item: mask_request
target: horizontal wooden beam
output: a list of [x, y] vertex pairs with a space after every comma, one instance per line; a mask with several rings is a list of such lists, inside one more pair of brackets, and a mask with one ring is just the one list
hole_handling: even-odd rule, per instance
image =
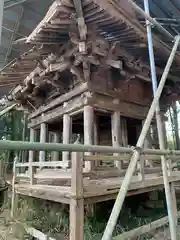
[[[108, 161], [130, 161], [131, 157], [131, 154], [129, 154], [123, 155], [123, 154], [119, 156], [103, 155], [96, 155], [88, 156], [84, 156], [84, 161], [95, 161], [99, 160]], [[161, 161], [161, 156], [153, 155], [142, 155], [141, 158], [145, 160], [160, 161]], [[179, 159], [179, 157], [177, 156], [170, 156], [170, 159], [176, 161], [180, 160]], [[168, 157], [167, 158], [168, 160]]]
[[88, 104], [92, 105], [100, 109], [103, 109], [111, 111], [115, 111], [119, 110], [120, 111], [122, 116], [133, 117], [139, 119], [144, 119], [146, 116], [149, 108], [147, 106], [143, 106], [135, 103], [122, 101], [120, 99], [107, 96], [100, 94], [95, 93], [95, 94], [92, 95], [92, 97], [88, 99]]
[[28, 166], [37, 167], [68, 167], [70, 162], [68, 161], [52, 161], [48, 162], [34, 162], [28, 163], [30, 162], [22, 163], [18, 163], [17, 162], [16, 167], [20, 168], [21, 167], [30, 167]]
[[61, 104], [64, 102], [65, 102], [78, 95], [79, 95], [84, 92], [87, 91], [88, 87], [87, 83], [82, 83], [82, 84], [78, 86], [71, 91], [66, 93], [67, 94], [62, 95], [55, 99], [51, 101], [48, 105], [40, 107], [39, 109], [34, 112], [30, 114], [29, 113], [29, 118], [27, 119], [31, 119], [36, 117], [42, 114], [43, 113], [44, 113]]
[[49, 123], [54, 121], [58, 119], [60, 120], [65, 113], [69, 113], [69, 114], [80, 109], [86, 104], [87, 104], [87, 98], [84, 93], [84, 95], [79, 96], [68, 102], [67, 106], [63, 107], [61, 104], [61, 106], [51, 110], [46, 113], [42, 116], [40, 116], [35, 119], [28, 124], [28, 127], [35, 127], [41, 124], [42, 123]]

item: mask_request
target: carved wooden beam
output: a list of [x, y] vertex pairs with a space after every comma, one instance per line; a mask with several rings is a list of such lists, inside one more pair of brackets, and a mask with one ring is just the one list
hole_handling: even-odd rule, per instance
[[83, 76], [83, 73], [81, 69], [76, 67], [77, 66], [72, 66], [70, 70], [72, 74], [76, 76], [78, 81], [79, 80], [82, 82], [86, 81], [85, 80]]

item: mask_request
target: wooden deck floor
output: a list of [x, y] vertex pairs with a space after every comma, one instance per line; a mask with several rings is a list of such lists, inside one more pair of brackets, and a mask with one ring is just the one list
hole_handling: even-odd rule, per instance
[[[72, 174], [68, 173], [63, 177], [63, 181], [58, 182], [60, 178], [62, 181], [62, 176], [57, 179], [57, 176], [54, 175], [54, 180], [53, 184], [58, 184], [56, 185], [52, 185], [52, 180], [48, 179], [38, 178], [38, 183], [34, 185], [30, 185], [29, 182], [22, 180], [15, 184], [15, 188], [17, 193], [24, 195], [50, 200], [52, 201], [65, 203], [70, 204], [70, 198], [74, 197], [71, 192], [71, 175]], [[116, 198], [118, 192], [123, 180], [123, 177], [115, 177], [111, 178], [106, 178], [94, 179], [84, 178], [83, 183], [84, 187], [83, 189], [84, 193], [84, 197], [85, 203], [91, 203], [100, 202]], [[133, 176], [131, 183], [129, 187], [128, 195], [135, 195], [140, 193], [152, 191], [158, 189], [163, 188], [163, 177], [157, 175], [147, 174], [145, 180], [141, 181], [139, 180], [138, 176]], [[175, 172], [173, 176], [169, 177], [169, 182], [176, 182], [180, 181], [180, 176], [179, 172]]]

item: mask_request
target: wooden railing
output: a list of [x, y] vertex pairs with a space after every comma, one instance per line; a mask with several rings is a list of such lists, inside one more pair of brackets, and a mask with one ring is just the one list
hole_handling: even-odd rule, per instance
[[[61, 168], [65, 169], [69, 168], [71, 166], [72, 172], [76, 171], [73, 169], [73, 165], [72, 163], [72, 167], [71, 164], [72, 162], [73, 164], [73, 159], [70, 161], [59, 161], [37, 162], [32, 162], [20, 163], [16, 160], [14, 164], [15, 164], [15, 168], [28, 168], [28, 170], [26, 174], [19, 174], [16, 170], [16, 177], [23, 178], [29, 178], [32, 185], [35, 181], [35, 177], [36, 169], [51, 168]], [[135, 175], [139, 175], [139, 180], [144, 180], [147, 173], [154, 173], [161, 172], [161, 156], [157, 155], [141, 155], [140, 159], [138, 162], [136, 172], [135, 170]], [[106, 155], [85, 155], [81, 154], [83, 158], [83, 162], [88, 161], [99, 161], [101, 160], [105, 162], [106, 161], [121, 161], [129, 163], [129, 162], [131, 158], [131, 154], [123, 154], [118, 156]], [[104, 170], [107, 171], [107, 174], [102, 173], [103, 178], [104, 177], [114, 177], [123, 176], [124, 173], [125, 175], [126, 169], [123, 169], [119, 170], [115, 168], [109, 168], [104, 167]], [[180, 158], [179, 156], [171, 156], [167, 158], [167, 160], [169, 175], [171, 175], [174, 168], [178, 168], [178, 164], [175, 162], [179, 162]], [[95, 168], [90, 172], [82, 171], [84, 177], [90, 176], [94, 176], [90, 173], [93, 172], [95, 177], [95, 172], [97, 171], [100, 178], [102, 168], [99, 167]], [[146, 160], [157, 163], [157, 167], [149, 167], [145, 165]], [[108, 171], [110, 172], [108, 175]], [[48, 176], [45, 177], [48, 178]]]
[[[71, 160], [71, 169], [72, 167], [71, 176], [71, 184], [70, 189], [71, 187], [70, 206], [70, 239], [72, 240], [83, 239], [82, 235], [84, 231], [83, 229], [84, 225], [84, 194], [83, 177], [92, 174], [89, 172], [88, 174], [87, 172], [83, 173], [83, 169], [84, 161], [94, 161], [98, 160], [111, 161], [129, 161], [131, 156], [130, 154], [118, 156], [97, 155], [91, 156], [87, 156], [77, 152], [73, 152]], [[12, 217], [14, 209], [15, 187], [15, 181], [16, 177], [21, 176], [17, 172], [17, 168], [27, 167], [30, 169], [36, 168], [49, 167], [64, 167], [64, 162], [59, 161], [57, 162], [39, 162], [23, 163], [19, 163], [15, 161], [14, 164], [13, 189], [12, 200]], [[144, 168], [144, 160], [147, 159], [153, 161], [161, 161], [161, 156], [143, 155], [139, 162]], [[126, 234], [127, 236], [144, 234], [149, 229], [151, 225], [147, 225], [137, 229], [138, 233], [131, 232]], [[144, 170], [140, 169], [136, 170], [142, 175], [139, 181], [145, 180], [145, 173], [146, 167]], [[34, 171], [28, 171], [33, 174], [29, 175], [30, 180], [31, 184], [35, 184]], [[173, 156], [169, 158], [172, 162], [179, 160], [179, 157]], [[167, 218], [158, 221], [157, 223], [161, 225], [162, 223], [167, 222]], [[173, 173], [172, 172], [173, 163], [169, 167], [169, 172]], [[120, 239], [121, 235], [114, 238], [115, 239]], [[120, 171], [117, 169], [117, 177]], [[158, 227], [160, 225], [156, 225], [154, 228]], [[159, 166], [157, 170], [160, 170]]]

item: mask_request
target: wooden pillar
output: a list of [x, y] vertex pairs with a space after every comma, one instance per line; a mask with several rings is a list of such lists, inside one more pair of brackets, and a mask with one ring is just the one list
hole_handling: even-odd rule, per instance
[[[30, 179], [30, 184], [33, 184], [35, 181], [33, 176], [34, 174], [33, 170], [32, 163], [34, 160], [35, 156], [35, 152], [32, 150], [30, 150], [29, 153], [29, 170], [28, 168]], [[31, 128], [30, 129], [30, 142], [35, 142], [36, 134], [36, 133], [35, 129]]]
[[120, 123], [121, 121], [121, 132], [122, 146], [127, 147], [128, 146], [128, 142], [127, 129], [126, 119], [121, 119]]
[[[114, 112], [111, 117], [111, 121], [112, 137], [112, 145], [115, 147], [120, 147], [121, 143], [120, 138], [120, 129], [121, 131], [120, 125], [121, 127], [120, 122], [120, 112]], [[115, 166], [119, 169], [123, 168], [122, 167], [122, 161], [116, 161], [115, 164]], [[117, 156], [121, 154], [115, 153], [112, 155]]]
[[175, 223], [177, 227], [178, 219], [177, 215], [178, 215], [177, 207], [176, 194], [175, 189], [174, 182], [171, 182], [170, 185], [171, 194], [172, 198], [172, 203], [173, 213], [174, 218], [175, 217], [174, 221], [175, 219]]
[[[53, 142], [56, 143], [60, 143], [60, 134], [58, 132], [54, 132], [53, 135]], [[53, 151], [52, 154], [52, 161], [59, 161], [60, 160], [59, 157], [59, 152], [55, 151]]]
[[[70, 114], [64, 114], [63, 117], [63, 144], [69, 144], [71, 139], [72, 125], [72, 121], [70, 116], [68, 115]], [[69, 161], [70, 159], [69, 152], [62, 152], [62, 160], [65, 161]], [[64, 104], [64, 107], [68, 106], [67, 105], [66, 101]]]
[[[84, 106], [84, 144], [87, 145], [93, 145], [93, 141], [94, 125], [93, 123], [94, 119], [94, 112], [93, 107], [92, 107], [88, 105], [86, 106]], [[94, 162], [89, 161], [85, 162], [85, 168], [87, 171], [91, 171], [93, 167], [93, 163]], [[92, 155], [92, 153], [90, 152], [88, 152], [84, 154], [88, 155]]]
[[161, 114], [162, 122], [162, 127], [163, 131], [164, 141], [165, 148], [169, 147], [166, 145], [168, 145], [167, 142], [167, 137], [166, 124], [166, 120], [164, 114], [165, 113]]
[[81, 153], [73, 152], [72, 155], [72, 176], [71, 191], [72, 197], [70, 201], [70, 240], [84, 240], [84, 207], [83, 188], [83, 156]]
[[[94, 139], [94, 145], [98, 145], [99, 143], [98, 128], [98, 122], [97, 117], [94, 113], [94, 137], [93, 135]], [[95, 167], [96, 167], [100, 166], [100, 162], [102, 162], [98, 160], [94, 162]], [[97, 155], [97, 153], [94, 154]]]
[[[144, 144], [144, 149], [151, 148], [152, 148], [152, 142], [153, 140], [152, 139], [150, 129], [151, 131], [151, 126], [150, 128], [145, 139]], [[151, 163], [148, 159], [146, 160], [143, 156], [144, 161], [144, 165], [147, 165], [153, 167], [152, 161]], [[145, 120], [142, 121], [142, 127], [143, 125]]]
[[[45, 143], [47, 138], [47, 124], [45, 123], [41, 123], [40, 128], [40, 143]], [[44, 151], [40, 151], [39, 154], [39, 161], [41, 162], [45, 162], [46, 158], [46, 152]]]

